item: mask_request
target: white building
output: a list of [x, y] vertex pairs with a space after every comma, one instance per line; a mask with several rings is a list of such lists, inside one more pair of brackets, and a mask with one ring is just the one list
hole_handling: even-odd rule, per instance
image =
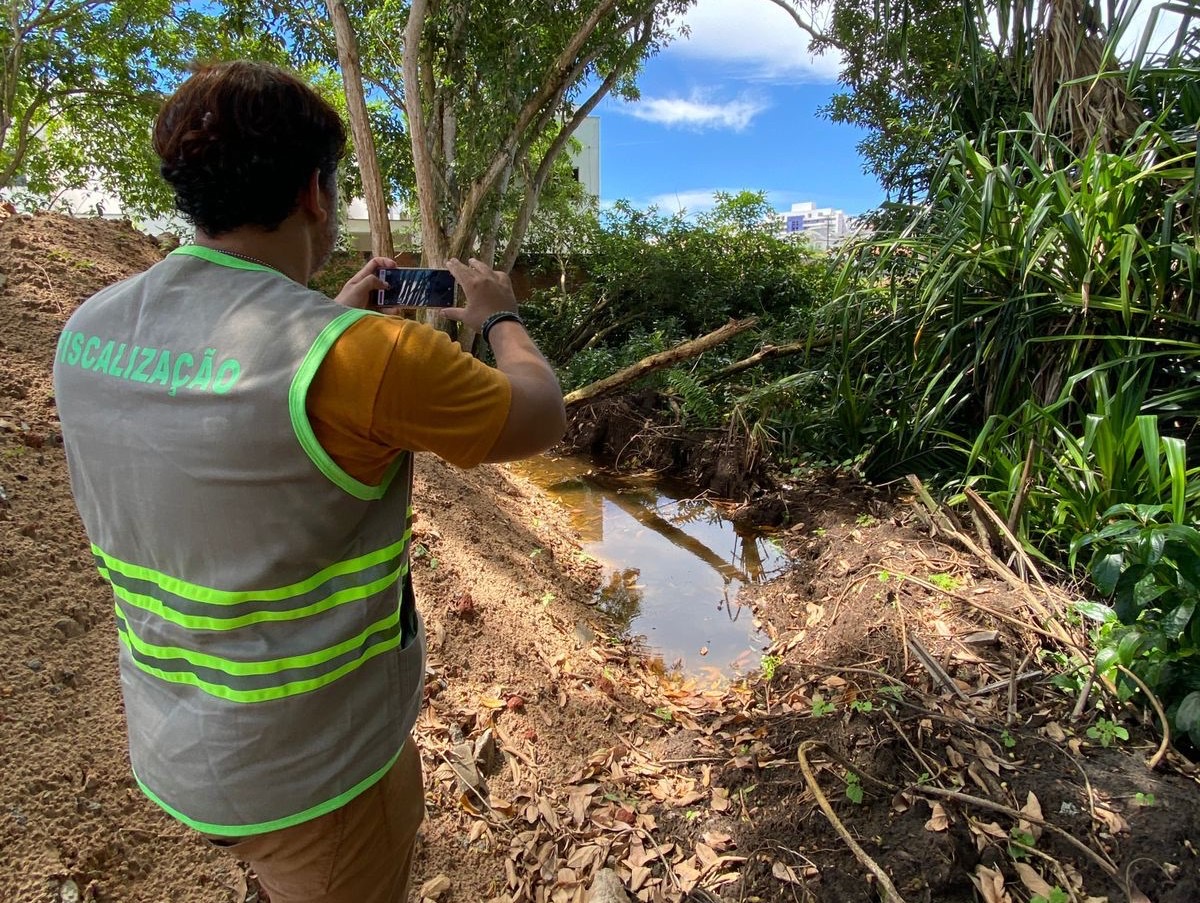
[[852, 231], [849, 217], [840, 209], [816, 207], [813, 202], [800, 202], [792, 205], [790, 211], [777, 214], [779, 226], [778, 234], [782, 237], [806, 237], [813, 247], [821, 249], [829, 249], [845, 239]]
[[578, 150], [573, 149], [569, 151], [576, 180], [581, 183], [592, 200], [598, 203], [600, 196], [600, 121], [598, 117], [589, 116], [581, 123], [571, 137], [578, 143]]

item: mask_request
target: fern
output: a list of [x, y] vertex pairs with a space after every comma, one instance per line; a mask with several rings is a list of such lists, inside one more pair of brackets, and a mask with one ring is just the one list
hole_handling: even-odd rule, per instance
[[717, 426], [721, 421], [722, 413], [711, 391], [699, 382], [690, 374], [681, 370], [671, 370], [666, 375], [666, 381], [671, 390], [683, 399], [682, 409], [684, 420], [703, 428]]

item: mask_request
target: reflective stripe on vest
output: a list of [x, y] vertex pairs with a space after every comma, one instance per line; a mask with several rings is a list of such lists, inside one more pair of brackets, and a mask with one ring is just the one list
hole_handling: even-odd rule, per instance
[[[239, 703], [260, 702], [308, 692], [332, 683], [379, 655], [406, 643], [413, 630], [406, 634], [394, 588], [407, 573], [407, 547], [412, 535], [410, 526], [402, 541], [363, 556], [331, 565], [309, 579], [289, 586], [254, 592], [230, 592], [202, 586], [115, 559], [93, 544], [99, 571], [110, 584], [117, 600], [115, 608], [119, 636], [137, 668], [161, 680], [193, 686], [216, 697]], [[221, 644], [226, 651], [239, 649], [237, 631], [248, 626], [284, 622], [266, 642], [272, 649], [292, 654], [263, 660], [222, 657], [200, 651], [192, 631], [230, 631]], [[261, 627], [240, 645], [262, 646], [264, 641]], [[355, 632], [364, 608], [374, 613], [365, 629]], [[346, 619], [337, 619], [338, 609], [348, 606]]]

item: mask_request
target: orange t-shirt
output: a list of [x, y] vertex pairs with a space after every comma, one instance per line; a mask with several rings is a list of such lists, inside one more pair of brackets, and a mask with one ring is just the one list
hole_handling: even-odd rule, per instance
[[506, 420], [511, 402], [511, 387], [507, 376], [463, 351], [446, 333], [415, 321], [384, 316], [366, 316], [351, 325], [331, 347], [312, 382], [307, 397], [308, 415], [318, 441], [340, 467], [364, 484], [378, 485], [395, 457], [402, 451], [429, 451], [462, 468], [476, 467], [495, 443]]

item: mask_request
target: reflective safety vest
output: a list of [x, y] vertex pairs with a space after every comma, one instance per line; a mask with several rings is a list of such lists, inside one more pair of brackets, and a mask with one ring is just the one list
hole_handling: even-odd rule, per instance
[[287, 827], [335, 810], [378, 781], [394, 762], [414, 723], [423, 697], [424, 632], [407, 586], [412, 455], [402, 454], [379, 487], [363, 484], [341, 469], [318, 443], [306, 413], [306, 391], [332, 343], [358, 318], [377, 314], [347, 309], [267, 268], [203, 248], [187, 245], [144, 273], [92, 296], [69, 319], [55, 355], [55, 389], [75, 498], [100, 571], [112, 587], [120, 644], [119, 657], [132, 768], [145, 794], [177, 819], [205, 833], [235, 838]]

